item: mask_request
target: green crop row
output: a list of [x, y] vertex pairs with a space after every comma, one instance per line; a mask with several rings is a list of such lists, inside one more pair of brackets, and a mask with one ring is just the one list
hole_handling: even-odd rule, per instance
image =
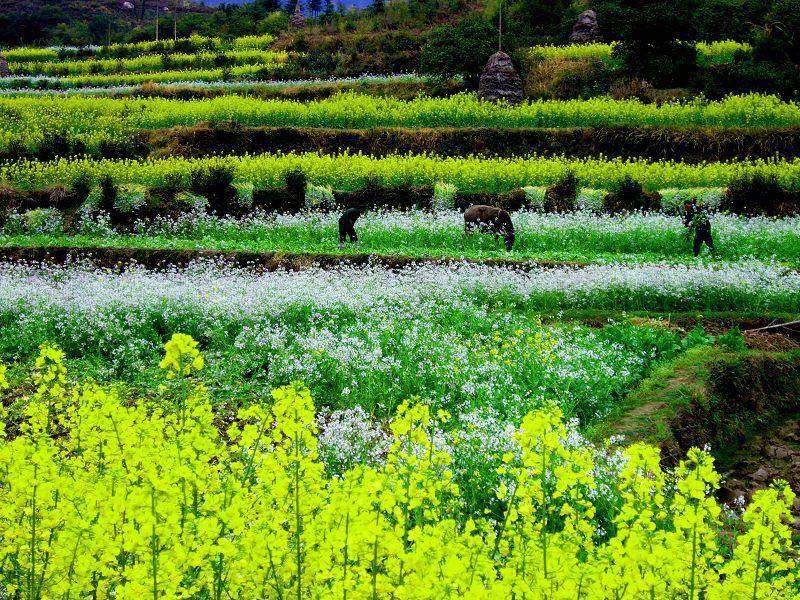
[[197, 169], [221, 166], [233, 168], [238, 179], [261, 188], [283, 187], [285, 173], [301, 168], [311, 182], [341, 190], [359, 189], [369, 182], [390, 186], [409, 185], [432, 185], [438, 182], [453, 183], [460, 191], [500, 193], [523, 187], [552, 184], [571, 169], [584, 187], [608, 188], [625, 175], [629, 175], [651, 190], [671, 188], [724, 187], [735, 177], [756, 172], [776, 176], [783, 186], [793, 190], [800, 190], [800, 159], [773, 161], [752, 161], [691, 164], [676, 162], [650, 162], [638, 159], [624, 160], [548, 158], [483, 158], [471, 157], [445, 158], [429, 155], [391, 155], [379, 158], [357, 154], [323, 155], [315, 153], [264, 155], [197, 159], [173, 158], [138, 161], [124, 160], [61, 159], [51, 162], [17, 161], [0, 164], [0, 183], [24, 189], [42, 188], [58, 183], [68, 184], [84, 174], [96, 180], [107, 174], [120, 183], [133, 183], [153, 186], [163, 184], [168, 176], [181, 175], [188, 181], [189, 174]]
[[632, 126], [688, 126], [788, 127], [800, 125], [800, 105], [770, 96], [754, 95], [732, 96], [720, 101], [710, 102], [698, 100], [687, 103], [647, 104], [634, 100], [616, 100], [609, 98], [561, 101], [536, 101], [514, 106], [481, 101], [471, 94], [460, 94], [446, 98], [419, 98], [408, 101], [347, 93], [327, 99], [303, 103], [292, 100], [265, 100], [234, 96], [207, 100], [133, 99], [62, 97], [4, 98], [0, 102], [0, 150], [15, 141], [31, 149], [45, 141], [48, 134], [60, 133], [94, 148], [104, 140], [119, 140], [135, 131], [194, 125], [201, 122], [222, 123], [234, 121], [245, 126], [281, 126], [342, 128], [403, 127], [489, 127], [494, 128]]
[[268, 50], [275, 38], [269, 35], [239, 37], [229, 41], [218, 38], [211, 38], [194, 35], [176, 40], [164, 40], [102, 46], [72, 47], [49, 47], [45, 48], [27, 47], [11, 48], [2, 52], [9, 61], [15, 63], [49, 61], [97, 57], [110, 58], [123, 58], [153, 54], [161, 54], [203, 52], [222, 52], [232, 50]]
[[222, 53], [205, 52], [201, 53], [191, 53], [142, 55], [134, 58], [100, 58], [96, 59], [67, 61], [56, 59], [28, 62], [10, 62], [9, 69], [14, 76], [46, 76], [95, 75], [119, 73], [136, 73], [180, 69], [192, 69], [247, 65], [266, 65], [285, 61], [287, 57], [286, 53], [263, 50], [234, 50]]
[[102, 87], [165, 83], [166, 84], [185, 83], [189, 84], [200, 83], [214, 83], [230, 81], [251, 81], [255, 78], [267, 76], [279, 70], [285, 62], [275, 61], [269, 64], [243, 65], [225, 68], [169, 70], [147, 73], [86, 74], [61, 77], [41, 76], [24, 76], [12, 77], [0, 82], [0, 89], [21, 89], [30, 88], [59, 90], [92, 87]]

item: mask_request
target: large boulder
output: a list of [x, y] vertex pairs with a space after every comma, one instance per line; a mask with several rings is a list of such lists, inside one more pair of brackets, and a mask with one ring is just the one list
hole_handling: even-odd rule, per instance
[[6, 57], [2, 54], [0, 54], [0, 77], [7, 77], [11, 76], [11, 71], [10, 71]]
[[297, 29], [304, 28], [306, 24], [306, 20], [304, 15], [302, 11], [301, 4], [300, 0], [298, 0], [294, 11], [289, 20], [290, 26]]
[[511, 58], [502, 51], [498, 51], [490, 57], [481, 75], [478, 90], [478, 98], [491, 101], [504, 100], [511, 103], [521, 102], [523, 98], [523, 90], [521, 80], [513, 65]]
[[581, 13], [577, 19], [570, 36], [570, 42], [577, 44], [587, 44], [602, 41], [597, 19], [597, 15], [594, 10], [588, 9]]

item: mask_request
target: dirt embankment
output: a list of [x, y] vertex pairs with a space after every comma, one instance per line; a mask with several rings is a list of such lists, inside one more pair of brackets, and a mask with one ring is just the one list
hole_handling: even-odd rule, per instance
[[780, 128], [756, 129], [711, 127], [686, 129], [682, 127], [654, 126], [630, 127], [626, 126], [554, 128], [419, 128], [381, 127], [369, 129], [352, 129], [297, 127], [244, 127], [230, 122], [140, 132], [135, 143], [126, 146], [140, 154], [149, 152], [150, 156], [176, 156], [197, 157], [212, 154], [233, 154], [273, 152], [312, 152], [339, 153], [345, 150], [379, 156], [398, 153], [434, 153], [444, 156], [486, 155], [490, 156], [551, 155], [583, 158], [601, 155], [620, 158], [639, 157], [654, 160], [672, 160], [679, 157], [682, 162], [702, 162], [794, 156], [800, 153], [800, 128]]
[[443, 264], [470, 263], [525, 271], [538, 268], [583, 267], [584, 263], [556, 261], [536, 261], [496, 258], [475, 260], [458, 258], [414, 257], [369, 254], [365, 253], [353, 254], [258, 252], [214, 250], [107, 247], [88, 248], [78, 247], [35, 247], [9, 246], [0, 248], [0, 261], [21, 261], [60, 264], [79, 262], [88, 262], [98, 267], [119, 268], [134, 264], [153, 269], [172, 267], [183, 267], [194, 261], [203, 260], [219, 261], [230, 265], [268, 271], [283, 270], [299, 270], [312, 267], [331, 268], [342, 266], [364, 267], [372, 265], [395, 269], [427, 264]]
[[[659, 444], [662, 450], [662, 459], [666, 466], [675, 466], [690, 447], [709, 447], [723, 476], [723, 482], [718, 495], [721, 501], [731, 503], [740, 497], [749, 498], [755, 490], [765, 487], [776, 479], [784, 479], [795, 489], [800, 489], [800, 334], [789, 329], [777, 332], [758, 332], [744, 335], [749, 349], [742, 351], [731, 351], [716, 347], [695, 348], [658, 370], [631, 395], [629, 408], [617, 421], [612, 430], [623, 435], [630, 441], [640, 439]], [[800, 516], [800, 501], [795, 510]]]

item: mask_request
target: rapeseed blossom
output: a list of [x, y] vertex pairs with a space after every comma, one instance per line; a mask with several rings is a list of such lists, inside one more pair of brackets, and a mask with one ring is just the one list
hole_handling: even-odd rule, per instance
[[159, 366], [167, 372], [167, 377], [170, 378], [187, 376], [194, 371], [198, 371], [202, 369], [204, 365], [204, 359], [197, 348], [197, 342], [189, 336], [181, 333], [175, 333], [165, 345], [166, 354]]
[[202, 367], [195, 340], [182, 335], [166, 346], [169, 401], [122, 400], [114, 390], [71, 381], [58, 348], [43, 345], [33, 373], [34, 392], [21, 403], [48, 406], [52, 413], [31, 410], [22, 412], [23, 426], [1, 434], [0, 453], [0, 590], [11, 597], [38, 598], [114, 597], [119, 598], [441, 598], [459, 596], [472, 599], [521, 597], [572, 598], [786, 598], [798, 595], [796, 554], [788, 526], [794, 495], [782, 481], [755, 494], [741, 521], [741, 529], [731, 556], [719, 552], [720, 508], [711, 494], [719, 481], [709, 454], [693, 448], [674, 474], [662, 471], [657, 450], [639, 443], [625, 450], [616, 483], [619, 505], [612, 533], [598, 537], [592, 495], [598, 486], [594, 453], [575, 443], [558, 409], [546, 408], [526, 414], [514, 435], [515, 443], [501, 454], [500, 515], [468, 516], [463, 509], [464, 490], [457, 483], [453, 456], [436, 433], [451, 416], [415, 400], [401, 404], [388, 427], [390, 440], [381, 463], [352, 465], [336, 476], [327, 475], [319, 451], [319, 432], [311, 393], [301, 383], [276, 388], [269, 399], [240, 410], [232, 426], [220, 431], [205, 387], [184, 370], [184, 357]]

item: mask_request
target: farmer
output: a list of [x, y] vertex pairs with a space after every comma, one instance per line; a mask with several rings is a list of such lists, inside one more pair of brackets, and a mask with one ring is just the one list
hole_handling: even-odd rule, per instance
[[504, 238], [507, 252], [512, 249], [515, 241], [515, 232], [513, 223], [508, 212], [497, 207], [482, 205], [473, 205], [464, 212], [465, 234], [472, 234], [476, 229], [483, 232], [494, 234], [496, 239], [501, 234]]
[[353, 243], [359, 241], [354, 227], [355, 223], [364, 211], [364, 207], [360, 206], [357, 206], [346, 209], [338, 220], [339, 228], [339, 247], [342, 248], [347, 237]]
[[696, 198], [692, 199], [684, 203], [684, 226], [694, 231], [694, 237], [693, 250], [695, 258], [699, 255], [701, 247], [705, 243], [709, 248], [711, 252], [714, 252], [714, 245], [710, 220], [708, 213], [706, 209], [698, 206]]

